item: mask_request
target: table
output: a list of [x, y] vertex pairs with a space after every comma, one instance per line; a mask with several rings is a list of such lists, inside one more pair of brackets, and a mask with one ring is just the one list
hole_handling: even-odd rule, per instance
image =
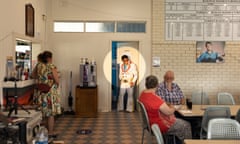
[[177, 111], [181, 116], [186, 117], [202, 117], [204, 113], [204, 110], [208, 107], [218, 107], [220, 106], [229, 107], [231, 112], [231, 116], [234, 116], [232, 117], [236, 116], [237, 112], [240, 108], [240, 105], [194, 105], [192, 106], [192, 110], [188, 110], [185, 105], [183, 106]]
[[184, 140], [185, 144], [239, 144], [240, 142], [240, 140], [202, 140], [198, 139], [200, 140]]
[[191, 123], [192, 131], [193, 140], [194, 139], [199, 139], [200, 137], [200, 133], [202, 117], [203, 117], [205, 109], [208, 107], [218, 107], [220, 106], [229, 107], [231, 112], [231, 116], [233, 119], [236, 115], [239, 108], [240, 110], [240, 105], [194, 105], [192, 106], [192, 110], [188, 110], [186, 106], [187, 105], [183, 105], [180, 109], [176, 111], [176, 116], [187, 121]]

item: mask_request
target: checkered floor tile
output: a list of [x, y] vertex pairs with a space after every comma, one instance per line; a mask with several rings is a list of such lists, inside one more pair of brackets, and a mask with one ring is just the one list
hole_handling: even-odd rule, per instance
[[[58, 118], [57, 118], [55, 126], [55, 132], [59, 134], [57, 140], [62, 140], [67, 144], [141, 144], [142, 132], [141, 118], [140, 113], [136, 112], [132, 113], [118, 112], [107, 112], [105, 113], [99, 113], [97, 118], [78, 118], [72, 115], [64, 115]], [[145, 131], [144, 143], [149, 143], [149, 140], [156, 144], [155, 137], [149, 136], [148, 132]], [[79, 130], [84, 130], [82, 129], [87, 129], [91, 130], [91, 134], [78, 134]]]

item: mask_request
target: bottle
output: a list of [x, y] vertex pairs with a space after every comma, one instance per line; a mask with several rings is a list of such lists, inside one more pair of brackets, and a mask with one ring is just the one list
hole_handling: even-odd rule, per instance
[[28, 80], [29, 72], [28, 74], [28, 69], [26, 67], [24, 70], [24, 80]]
[[38, 137], [36, 139], [36, 143], [34, 144], [48, 144], [48, 131], [45, 127], [41, 127], [36, 137]]

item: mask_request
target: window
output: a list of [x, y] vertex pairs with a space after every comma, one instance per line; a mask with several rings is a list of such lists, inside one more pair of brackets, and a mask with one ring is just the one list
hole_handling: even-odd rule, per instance
[[145, 22], [117, 22], [117, 32], [129, 32], [138, 33], [142, 33], [146, 32], [146, 30], [145, 26], [146, 26]]
[[146, 31], [146, 22], [132, 22], [128, 21], [122, 22], [117, 21], [115, 22], [108, 21], [102, 22], [89, 22], [91, 21], [85, 22], [72, 22], [68, 21], [70, 22], [54, 22], [54, 32], [109, 32], [117, 32], [136, 33], [145, 33]]
[[54, 22], [54, 32], [84, 32], [84, 23], [82, 22]]
[[114, 22], [87, 22], [85, 23], [86, 27], [85, 32], [114, 32]]

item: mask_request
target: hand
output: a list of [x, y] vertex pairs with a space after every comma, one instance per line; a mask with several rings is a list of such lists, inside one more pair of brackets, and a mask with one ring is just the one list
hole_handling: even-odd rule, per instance
[[182, 98], [181, 100], [181, 104], [184, 105], [185, 105], [185, 100], [186, 102], [185, 98]]
[[132, 82], [130, 82], [130, 86], [133, 87], [134, 85], [134, 83]]
[[174, 112], [176, 110], [175, 106], [169, 103], [166, 104], [170, 107], [168, 108], [174, 109]]
[[173, 106], [172, 104], [167, 102], [166, 104], [171, 108], [174, 108], [174, 104]]
[[181, 109], [182, 105], [174, 105], [175, 110], [177, 110]]
[[172, 103], [167, 102], [166, 103], [170, 108], [171, 104]]

